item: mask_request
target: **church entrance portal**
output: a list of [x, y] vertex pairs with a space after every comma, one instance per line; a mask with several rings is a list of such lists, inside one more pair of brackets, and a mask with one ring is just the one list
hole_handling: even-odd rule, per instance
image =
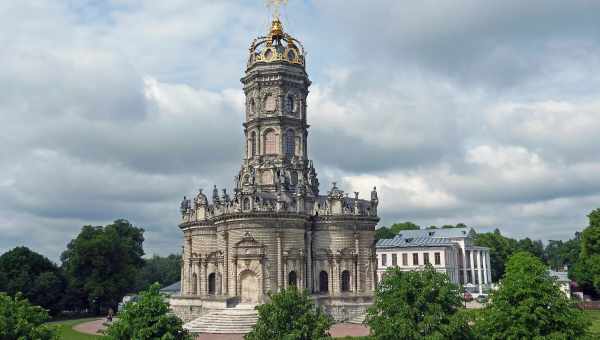
[[241, 303], [247, 303], [251, 304], [258, 303], [258, 295], [259, 291], [258, 280], [255, 273], [251, 271], [245, 271], [240, 275], [241, 295]]

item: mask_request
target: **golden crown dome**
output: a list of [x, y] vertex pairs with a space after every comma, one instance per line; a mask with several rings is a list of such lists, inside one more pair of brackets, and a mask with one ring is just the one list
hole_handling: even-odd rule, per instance
[[254, 39], [249, 49], [248, 68], [257, 63], [263, 63], [282, 62], [305, 66], [305, 52], [302, 43], [284, 31], [283, 25], [277, 16], [272, 22], [267, 36], [262, 36]]

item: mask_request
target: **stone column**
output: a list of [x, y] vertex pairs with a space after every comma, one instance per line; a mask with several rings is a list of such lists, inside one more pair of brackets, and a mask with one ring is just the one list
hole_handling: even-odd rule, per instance
[[463, 281], [462, 283], [463, 285], [467, 283], [467, 274], [466, 255], [466, 247], [463, 247], [462, 250], [462, 261]]
[[201, 295], [202, 286], [201, 285], [201, 264], [200, 259], [197, 259], [196, 262], [196, 271], [197, 275], [195, 284], [197, 288], [196, 293], [196, 295]]
[[474, 265], [474, 259], [473, 250], [470, 250], [470, 264], [469, 268], [471, 273], [471, 280], [474, 285], [475, 280]]
[[305, 257], [306, 273], [306, 281], [308, 285], [307, 288], [310, 293], [314, 292], [313, 272], [312, 253], [312, 233], [310, 230], [306, 232], [306, 248], [307, 256]]
[[186, 296], [187, 295], [192, 295], [193, 285], [192, 287], [193, 275], [193, 267], [191, 259], [188, 259], [188, 273], [186, 281], [187, 281], [187, 287], [188, 287]]
[[204, 297], [207, 293], [206, 288], [206, 262], [205, 262], [201, 260], [199, 262], [199, 294]]
[[487, 252], [483, 251], [481, 251], [482, 258], [483, 274], [483, 281], [485, 285], [489, 284], [488, 277], [487, 257]]
[[478, 250], [477, 252], [478, 258], [477, 263], [478, 281], [479, 292], [481, 295], [482, 291], [482, 265], [481, 260], [482, 262], [481, 250]]
[[181, 284], [180, 289], [180, 293], [181, 295], [185, 295], [185, 290], [184, 281], [185, 283], [184, 274], [185, 276], [184, 272], [185, 264], [182, 260], [180, 272], [181, 281], [180, 279]]
[[330, 270], [328, 271], [330, 272], [329, 279], [329, 283], [328, 281], [329, 287], [329, 295], [333, 295], [334, 293], [334, 288], [335, 270], [335, 261], [333, 258], [329, 263]]
[[[224, 261], [223, 264], [223, 281], [224, 285], [223, 290], [225, 294], [230, 294], [229, 289], [229, 235], [227, 231], [226, 231], [222, 233], [224, 234], [223, 235], [225, 246], [225, 250], [223, 256]], [[232, 295], [235, 296], [235, 294]]]
[[288, 267], [288, 263], [287, 258], [283, 258], [283, 270], [282, 274], [283, 278], [283, 286], [286, 290], [288, 287], [288, 271], [289, 273]]
[[238, 295], [238, 291], [237, 272], [237, 260], [235, 257], [233, 260], [233, 281], [234, 283], [232, 289], [233, 287], [234, 294], [231, 296], [236, 296]]
[[283, 272], [282, 255], [282, 248], [281, 233], [277, 231], [277, 291], [281, 291], [282, 287], [283, 287], [282, 276]]
[[355, 294], [357, 294], [359, 290], [359, 283], [360, 281], [358, 275], [359, 275], [358, 270], [359, 258], [360, 260], [359, 251], [360, 251], [359, 246], [359, 235], [360, 234], [356, 233], [354, 234], [355, 240], [355, 255], [353, 263], [353, 276], [352, 274], [353, 282], [353, 290]]
[[489, 249], [486, 253], [486, 260], [488, 271], [487, 270], [488, 279], [488, 283], [492, 283], [491, 269], [492, 269], [490, 261], [490, 258]]

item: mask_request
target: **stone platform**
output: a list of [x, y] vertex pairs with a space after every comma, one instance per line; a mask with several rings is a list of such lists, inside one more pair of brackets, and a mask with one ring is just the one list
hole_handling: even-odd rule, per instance
[[243, 306], [241, 305], [234, 308], [228, 308], [212, 310], [197, 318], [185, 324], [183, 328], [187, 330], [192, 334], [197, 335], [202, 333], [221, 334], [245, 334], [250, 332], [256, 323], [258, 318], [258, 314], [253, 305]]

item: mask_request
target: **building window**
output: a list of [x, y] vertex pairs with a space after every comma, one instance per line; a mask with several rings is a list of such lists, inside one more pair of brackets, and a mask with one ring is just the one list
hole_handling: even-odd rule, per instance
[[392, 266], [397, 266], [397, 254], [393, 253], [395, 254], [392, 254]]
[[412, 254], [413, 256], [413, 265], [419, 265], [418, 253], [414, 253]]
[[288, 95], [285, 102], [286, 110], [287, 113], [293, 113], [296, 111], [294, 105], [294, 99], [292, 95]]
[[292, 130], [288, 130], [285, 135], [285, 155], [289, 157], [293, 157], [295, 153], [295, 135], [293, 131]]
[[409, 254], [403, 253], [402, 256], [402, 265], [404, 266], [408, 266], [408, 257], [407, 255]]
[[265, 142], [265, 154], [277, 154], [277, 149], [276, 144], [277, 146], [276, 140], [276, 136], [275, 131], [271, 130], [266, 133], [264, 138]]
[[325, 293], [328, 292], [328, 275], [326, 271], [321, 271], [319, 275], [319, 290], [321, 293]]
[[208, 294], [211, 295], [215, 295], [216, 289], [216, 277], [215, 273], [211, 273], [208, 277]]
[[424, 254], [423, 258], [424, 256], [424, 263], [425, 265], [430, 264], [429, 257], [429, 253], [424, 253], [423, 256]]
[[288, 275], [288, 286], [296, 286], [297, 284], [297, 275], [295, 271], [291, 271]]
[[435, 252], [437, 253], [434, 253], [434, 257], [435, 265], [440, 265], [441, 263], [441, 256], [439, 252]]
[[346, 292], [350, 291], [350, 273], [348, 270], [344, 270], [342, 273], [341, 279], [341, 290], [342, 292]]
[[383, 267], [387, 266], [387, 254], [382, 254], [381, 261], [381, 263]]

